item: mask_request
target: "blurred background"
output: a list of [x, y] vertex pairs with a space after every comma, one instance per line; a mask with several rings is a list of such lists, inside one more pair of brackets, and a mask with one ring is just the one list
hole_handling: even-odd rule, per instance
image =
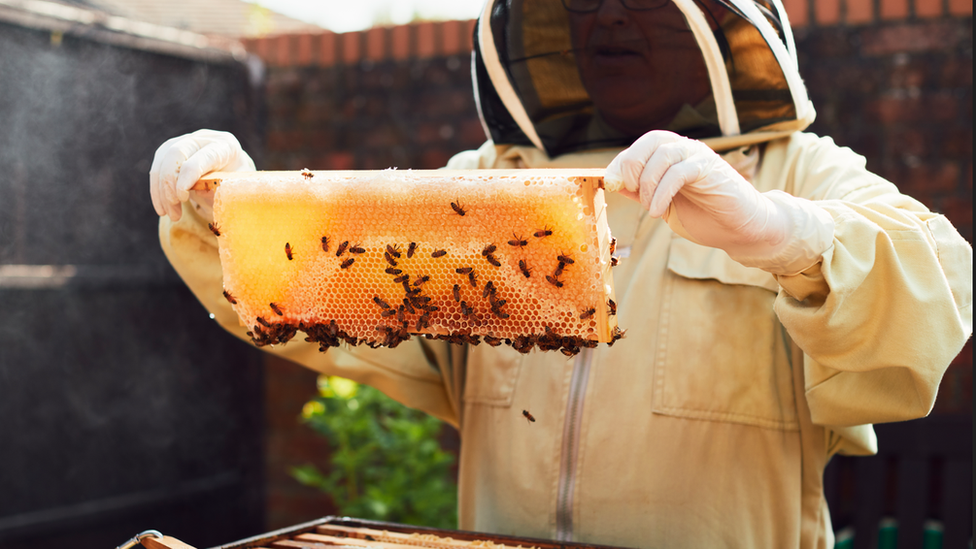
[[[218, 329], [168, 265], [159, 247], [147, 176], [154, 150], [168, 138], [203, 128], [231, 131], [263, 170], [437, 168], [458, 151], [478, 147], [484, 140], [469, 81], [471, 38], [479, 3], [437, 8], [423, 3], [365, 2], [361, 13], [335, 2], [250, 4], [238, 1], [95, 0], [67, 2], [0, 0], [0, 548], [114, 547], [143, 529], [155, 528], [203, 548], [339, 512], [341, 504], [315, 485], [309, 464], [328, 472], [331, 447], [314, 420], [335, 396], [315, 373], [252, 349]], [[867, 157], [868, 167], [950, 219], [972, 243], [972, 2], [950, 0], [785, 0], [796, 37], [801, 69], [819, 116], [811, 129]], [[970, 342], [948, 370], [931, 418], [879, 427], [880, 456], [833, 459], [826, 474], [826, 490], [841, 545], [864, 547], [966, 546], [972, 535], [972, 351]], [[434, 426], [433, 435], [447, 454], [457, 451], [457, 436], [450, 428]]]

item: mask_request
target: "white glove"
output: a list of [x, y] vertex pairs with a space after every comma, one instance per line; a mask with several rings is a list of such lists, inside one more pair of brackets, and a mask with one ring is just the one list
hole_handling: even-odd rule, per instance
[[796, 274], [816, 264], [832, 243], [834, 224], [831, 215], [810, 201], [779, 191], [759, 192], [731, 166], [702, 142], [689, 139], [667, 131], [652, 131], [642, 136], [630, 147], [619, 154], [608, 166], [605, 177], [608, 186], [623, 186], [626, 190], [621, 192], [637, 200], [655, 217], [663, 217], [675, 232], [699, 244], [722, 249], [741, 264], [781, 275]]
[[[182, 215], [182, 202], [191, 199], [190, 189], [202, 176], [215, 171], [256, 171], [252, 160], [243, 150], [237, 139], [231, 133], [204, 129], [189, 134], [169, 139], [156, 150], [150, 172], [150, 190], [154, 209], [159, 216], [169, 215], [175, 223]], [[209, 209], [213, 208], [213, 193], [198, 193], [194, 191], [194, 199]]]

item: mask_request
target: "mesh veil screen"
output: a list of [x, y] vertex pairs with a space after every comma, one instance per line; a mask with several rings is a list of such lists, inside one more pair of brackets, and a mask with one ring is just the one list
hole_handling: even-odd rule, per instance
[[[607, 53], [582, 40], [575, 47], [571, 25], [579, 28], [581, 19], [597, 14], [575, 14], [567, 11], [560, 0], [496, 0], [491, 12], [490, 22], [498, 56], [504, 70], [549, 156], [594, 148], [628, 146], [642, 133], [655, 129], [666, 129], [697, 139], [722, 136], [712, 95], [688, 101], [694, 104], [672, 102], [665, 116], [636, 130], [609, 123], [601, 113], [599, 93], [584, 83], [582, 56]], [[703, 1], [699, 4], [712, 27], [724, 59], [742, 133], [796, 118], [796, 110], [783, 72], [758, 29], [736, 9], [723, 3]], [[627, 36], [635, 50], [659, 52], [645, 55], [654, 69], [648, 71], [641, 93], [671, 97], [681, 94], [674, 83], [683, 66], [704, 64], [690, 29], [676, 6], [669, 4], [656, 10], [629, 12], [635, 21], [640, 18], [646, 44], [634, 44], [633, 32]], [[494, 142], [524, 144], [529, 141], [508, 113], [491, 84], [480, 54], [476, 47], [475, 62], [482, 111]], [[668, 52], [687, 50], [689, 42], [697, 53], [681, 56], [675, 54], [673, 67], [661, 66], [661, 59], [668, 59]], [[769, 6], [761, 2], [756, 4], [777, 30], [780, 25]]]

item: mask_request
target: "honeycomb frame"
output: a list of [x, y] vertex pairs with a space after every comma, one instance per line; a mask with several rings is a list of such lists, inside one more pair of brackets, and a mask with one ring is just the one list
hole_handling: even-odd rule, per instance
[[374, 171], [330, 171], [217, 173], [198, 182], [196, 190], [215, 190], [213, 230], [219, 245], [225, 293], [256, 346], [286, 343], [302, 330], [307, 341], [318, 342], [322, 351], [341, 344], [395, 347], [415, 335], [455, 343], [509, 345], [520, 351], [558, 349], [569, 357], [600, 342], [611, 344], [623, 334], [617, 326], [611, 270], [613, 241], [606, 220], [602, 170], [390, 170]]

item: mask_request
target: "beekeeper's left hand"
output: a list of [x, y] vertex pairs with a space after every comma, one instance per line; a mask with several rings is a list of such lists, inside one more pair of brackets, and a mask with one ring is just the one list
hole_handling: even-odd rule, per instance
[[789, 275], [798, 273], [816, 264], [832, 243], [834, 224], [831, 215], [812, 202], [780, 191], [759, 192], [730, 165], [702, 142], [689, 139], [667, 131], [653, 131], [644, 135], [612, 161], [606, 171], [606, 184], [622, 183], [626, 190], [620, 191], [639, 202], [655, 217], [663, 217], [675, 232], [700, 244], [725, 250], [732, 258], [746, 266], [761, 268], [775, 274]]

